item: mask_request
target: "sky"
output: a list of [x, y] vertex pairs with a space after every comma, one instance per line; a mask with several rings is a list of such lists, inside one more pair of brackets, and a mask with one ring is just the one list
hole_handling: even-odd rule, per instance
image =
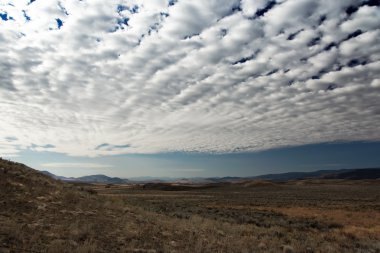
[[[261, 0], [154, 0], [48, 0], [0, 0], [0, 156], [23, 162], [67, 176], [104, 173], [122, 176], [164, 176], [253, 175], [271, 171], [308, 170], [312, 168], [329, 167], [333, 164], [346, 167], [379, 166], [380, 118], [380, 6], [379, 0], [279, 0], [275, 1]], [[329, 150], [344, 154], [349, 162], [343, 162], [341, 158], [327, 159]], [[305, 161], [302, 157], [303, 152], [309, 153], [310, 159]], [[353, 158], [358, 147], [361, 147], [360, 157]], [[321, 157], [320, 161], [311, 157]]]

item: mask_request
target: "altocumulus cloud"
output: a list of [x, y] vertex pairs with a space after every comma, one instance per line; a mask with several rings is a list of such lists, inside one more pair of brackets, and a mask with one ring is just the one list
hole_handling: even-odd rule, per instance
[[0, 153], [12, 155], [33, 145], [39, 151], [52, 151], [75, 155], [91, 156], [127, 153], [149, 153], [179, 151], [214, 152], [253, 151], [285, 146], [334, 141], [380, 140], [380, 15], [379, 0], [279, 0], [275, 1], [261, 0], [211, 0], [207, 1], [189, 0], [168, 1], [118, 0], [34, 0], [2, 0], [0, 6]]
[[110, 168], [114, 166], [110, 165], [100, 164], [94, 163], [46, 163], [41, 165], [46, 168], [82, 168], [80, 169], [86, 168], [91, 169], [106, 168]]

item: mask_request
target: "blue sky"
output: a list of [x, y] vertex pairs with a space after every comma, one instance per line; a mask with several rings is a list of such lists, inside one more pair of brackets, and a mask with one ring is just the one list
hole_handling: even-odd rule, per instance
[[23, 152], [19, 156], [12, 159], [29, 165], [40, 170], [47, 170], [61, 176], [80, 176], [94, 174], [104, 174], [112, 176], [127, 177], [151, 176], [156, 177], [212, 177], [235, 176], [253, 176], [271, 173], [280, 173], [292, 171], [311, 171], [325, 169], [364, 168], [380, 167], [380, 142], [356, 142], [352, 143], [340, 143], [318, 144], [296, 147], [284, 148], [252, 153], [218, 154], [192, 153], [173, 153], [149, 155], [119, 155], [93, 158], [77, 157], [69, 157], [65, 155], [56, 153], [27, 151]]
[[[260, 174], [267, 171], [308, 170], [312, 165], [344, 163], [328, 158], [330, 147], [319, 143], [352, 143], [354, 148], [368, 142], [380, 142], [380, 7], [378, 1], [358, 0], [207, 0], [157, 0], [153, 1], [141, 0], [1, 0], [0, 6], [0, 156], [27, 161], [37, 168], [47, 167], [60, 173], [88, 174], [101, 173], [116, 175], [245, 175]], [[347, 166], [364, 164], [378, 158], [350, 160]], [[347, 146], [334, 144], [336, 154]], [[347, 148], [348, 160], [355, 154]], [[287, 149], [283, 147], [304, 147]]]

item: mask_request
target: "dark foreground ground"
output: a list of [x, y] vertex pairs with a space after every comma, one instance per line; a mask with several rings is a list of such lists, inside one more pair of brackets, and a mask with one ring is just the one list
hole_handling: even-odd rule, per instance
[[152, 184], [144, 186], [90, 185], [77, 184], [73, 185], [58, 182], [20, 165], [5, 165], [0, 160], [0, 252], [253, 252], [380, 252], [380, 181], [338, 181], [334, 180], [314, 181], [296, 181], [278, 184], [267, 182], [249, 182], [201, 187]]

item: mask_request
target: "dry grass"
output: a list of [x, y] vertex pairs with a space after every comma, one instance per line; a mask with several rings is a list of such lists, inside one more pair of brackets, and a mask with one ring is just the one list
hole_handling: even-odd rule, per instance
[[[273, 208], [268, 210], [283, 213], [291, 217], [306, 218], [323, 220], [328, 221], [335, 222], [349, 226], [359, 226], [365, 228], [374, 228], [374, 224], [380, 224], [380, 212], [374, 210], [356, 211], [350, 211], [337, 209], [335, 210], [326, 210], [319, 208], [292, 207], [291, 207], [285, 208]], [[269, 209], [262, 209], [267, 210]]]
[[380, 185], [376, 183], [328, 182], [315, 184], [298, 184], [294, 183], [277, 185], [271, 183], [226, 185], [218, 187], [191, 187], [178, 192], [171, 187], [168, 191], [158, 190], [153, 186], [149, 189], [140, 187], [100, 185], [73, 185], [60, 183], [21, 165], [0, 160], [0, 252], [207, 252], [375, 252], [380, 252], [379, 235]]

